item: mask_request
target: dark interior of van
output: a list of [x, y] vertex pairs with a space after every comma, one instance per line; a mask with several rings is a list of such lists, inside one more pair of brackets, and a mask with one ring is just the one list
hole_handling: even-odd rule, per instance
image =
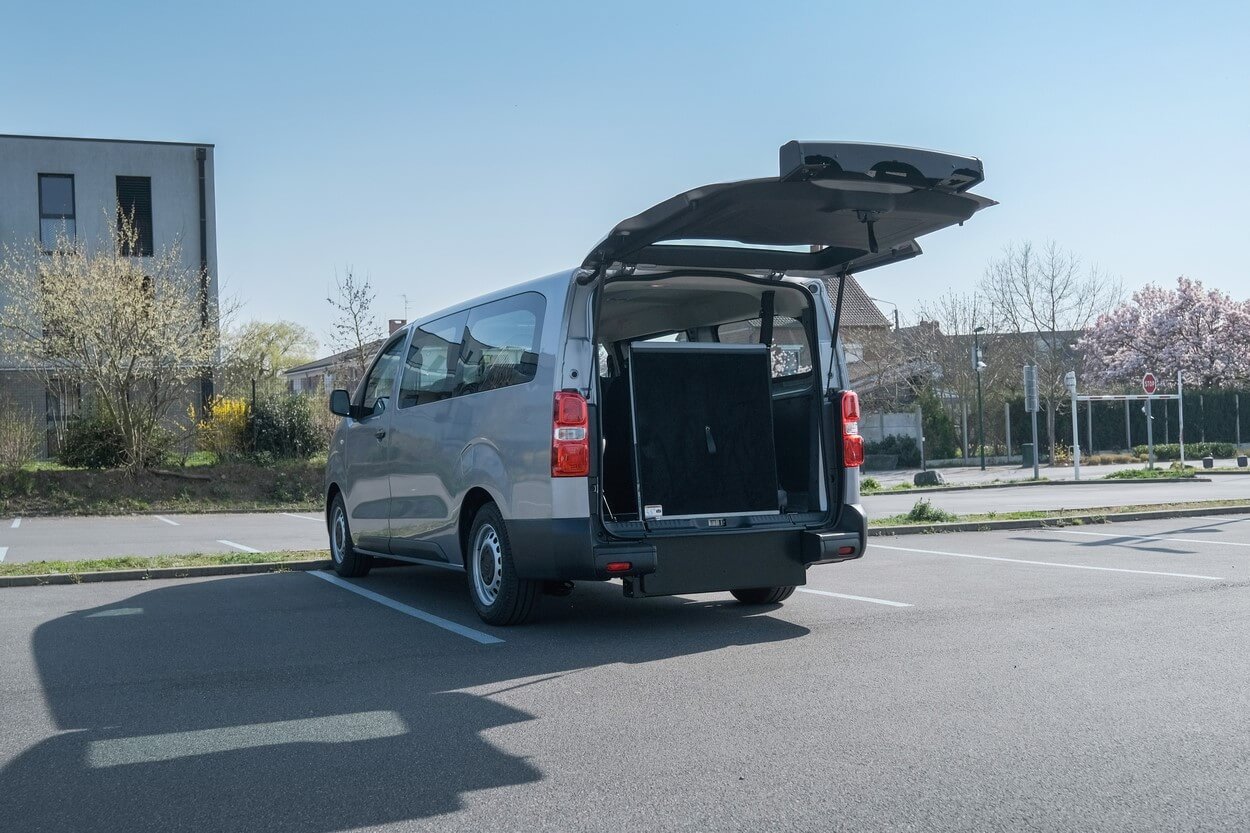
[[814, 369], [811, 297], [789, 284], [692, 274], [613, 281], [603, 288], [597, 315], [602, 513], [605, 521], [630, 524], [664, 518], [783, 517], [820, 511], [825, 497], [820, 486], [818, 385]]

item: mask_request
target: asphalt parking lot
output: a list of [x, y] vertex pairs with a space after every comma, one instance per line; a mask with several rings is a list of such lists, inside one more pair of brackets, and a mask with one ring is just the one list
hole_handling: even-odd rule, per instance
[[723, 595], [628, 601], [614, 585], [581, 586], [570, 598], [545, 598], [538, 624], [514, 629], [487, 628], [472, 614], [460, 574], [424, 568], [389, 568], [349, 583], [304, 573], [0, 590], [0, 819], [13, 831], [664, 830], [1245, 830], [1250, 808], [1250, 515], [1083, 528], [875, 539], [865, 559], [813, 570], [809, 587], [781, 606], [749, 609]]

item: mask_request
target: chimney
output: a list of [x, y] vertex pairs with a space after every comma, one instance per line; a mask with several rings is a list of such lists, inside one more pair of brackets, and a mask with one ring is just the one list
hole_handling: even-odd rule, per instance
[[402, 327], [406, 325], [407, 321], [404, 319], [390, 319], [388, 322], [388, 335], [392, 334]]

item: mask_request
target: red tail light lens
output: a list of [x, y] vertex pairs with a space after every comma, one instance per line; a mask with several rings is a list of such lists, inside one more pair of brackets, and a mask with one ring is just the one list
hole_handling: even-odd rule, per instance
[[857, 394], [852, 391], [847, 391], [842, 394], [841, 403], [843, 422], [843, 466], [849, 468], [861, 466], [864, 459], [864, 452], [863, 439], [858, 430], [858, 423], [860, 416], [860, 407]]
[[555, 394], [553, 410], [552, 477], [580, 477], [589, 475], [590, 463], [587, 400], [579, 393], [574, 391], [560, 391]]
[[605, 565], [606, 572], [613, 573], [622, 573], [630, 571], [632, 568], [632, 562], [623, 561], [621, 562], [610, 562]]

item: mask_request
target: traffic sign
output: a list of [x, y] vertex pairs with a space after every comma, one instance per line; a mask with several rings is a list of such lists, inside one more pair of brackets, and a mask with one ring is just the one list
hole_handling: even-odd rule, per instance
[[1025, 401], [1025, 411], [1031, 413], [1036, 413], [1039, 409], [1039, 390], [1037, 374], [1037, 369], [1035, 365], [1023, 365], [1023, 382]]
[[1142, 378], [1141, 382], [1142, 388], [1146, 394], [1154, 394], [1157, 388], [1157, 379], [1154, 374], [1147, 372]]

